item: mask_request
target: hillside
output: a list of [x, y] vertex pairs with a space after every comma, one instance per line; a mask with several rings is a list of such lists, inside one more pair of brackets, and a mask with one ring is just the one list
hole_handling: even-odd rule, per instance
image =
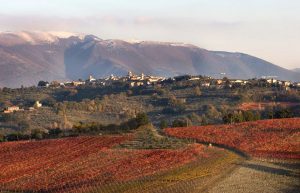
[[292, 70], [299, 73], [300, 73], [300, 68], [296, 68], [294, 69]]
[[103, 40], [93, 35], [81, 36], [74, 35], [64, 36], [59, 36], [49, 33], [28, 32], [12, 33], [0, 33], [0, 87], [16, 87], [34, 85], [40, 80], [72, 80], [80, 78], [85, 78], [90, 74], [98, 78], [108, 76], [112, 74], [119, 75], [124, 75], [129, 71], [169, 77], [184, 74], [195, 74], [215, 76], [219, 77], [221, 73], [226, 73], [226, 76], [233, 78], [251, 78], [265, 76], [278, 76], [279, 79], [296, 81], [300, 81], [300, 73], [291, 71], [280, 67], [258, 58], [245, 54], [240, 53], [220, 52], [210, 51], [191, 45], [176, 43], [148, 42], [128, 42], [120, 40]]

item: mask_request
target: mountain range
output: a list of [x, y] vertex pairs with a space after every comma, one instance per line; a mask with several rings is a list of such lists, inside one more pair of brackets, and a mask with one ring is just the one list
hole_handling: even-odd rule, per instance
[[128, 71], [168, 77], [185, 74], [198, 75], [207, 75], [215, 77], [220, 77], [224, 72], [228, 78], [259, 78], [263, 76], [275, 76], [283, 80], [300, 81], [300, 73], [296, 71], [288, 70], [256, 57], [241, 53], [236, 53], [217, 51], [210, 51], [190, 44], [159, 42], [142, 41], [104, 40], [92, 35], [79, 35], [70, 33], [54, 32], [24, 32], [4, 32], [0, 33], [0, 87], [15, 87], [36, 85], [39, 80], [44, 80], [49, 81], [56, 80], [61, 81], [83, 79], [90, 75], [99, 78], [108, 76], [112, 74], [120, 76], [127, 74]]

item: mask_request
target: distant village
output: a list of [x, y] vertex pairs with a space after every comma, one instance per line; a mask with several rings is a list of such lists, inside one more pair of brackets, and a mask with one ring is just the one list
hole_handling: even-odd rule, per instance
[[[74, 81], [62, 82], [54, 81], [50, 82], [44, 81], [40, 81], [37, 86], [40, 88], [73, 88], [90, 86], [99, 87], [111, 86], [117, 83], [123, 83], [123, 85], [126, 85], [131, 88], [136, 87], [148, 87], [159, 86], [176, 82], [185, 81], [198, 81], [201, 88], [213, 88], [218, 89], [248, 86], [271, 87], [278, 87], [283, 89], [287, 91], [294, 88], [300, 89], [300, 82], [296, 82], [277, 80], [276, 77], [263, 77], [259, 79], [250, 79], [246, 80], [238, 79], [229, 79], [225, 77], [220, 79], [214, 78], [207, 76], [197, 76], [187, 75], [177, 76], [172, 78], [168, 78], [156, 76], [147, 75], [143, 74], [137, 75], [130, 71], [129, 71], [127, 75], [128, 76], [120, 77], [112, 75], [106, 78], [102, 79], [97, 79], [90, 75], [87, 80], [81, 80], [81, 79]], [[6, 107], [3, 113], [9, 114], [18, 111], [33, 111], [43, 106], [39, 101], [36, 101], [35, 104], [27, 109], [22, 109], [17, 106]]]
[[291, 88], [300, 88], [300, 82], [296, 82], [277, 80], [276, 77], [263, 77], [259, 79], [250, 79], [246, 80], [240, 79], [229, 79], [225, 77], [218, 79], [207, 76], [197, 76], [187, 75], [177, 76], [172, 78], [168, 78], [156, 76], [147, 75], [143, 74], [137, 75], [130, 71], [129, 71], [127, 75], [128, 76], [120, 77], [112, 75], [106, 78], [102, 79], [96, 79], [91, 74], [87, 80], [82, 80], [80, 79], [75, 81], [63, 82], [54, 81], [50, 82], [41, 81], [38, 83], [38, 87], [50, 87], [54, 88], [63, 87], [69, 87], [92, 86], [109, 86], [114, 84], [120, 82], [124, 83], [130, 87], [138, 87], [145, 86], [150, 87], [156, 85], [161, 85], [178, 81], [199, 81], [201, 87], [216, 88], [221, 89], [225, 87], [244, 86], [250, 85], [255, 86], [277, 87], [281, 87], [288, 91]]
[[92, 86], [90, 85], [99, 86], [108, 86], [112, 85], [117, 82], [122, 82], [127, 84], [131, 87], [137, 87], [141, 86], [152, 85], [156, 83], [160, 83], [167, 79], [163, 77], [145, 75], [142, 73], [141, 75], [137, 75], [129, 71], [127, 76], [121, 77], [116, 76], [112, 75], [106, 78], [102, 79], [96, 79], [91, 74], [87, 80], [82, 80], [80, 79], [75, 81], [65, 82], [52, 81], [51, 83], [47, 82], [41, 81], [38, 83], [38, 87], [69, 87], [88, 86]]

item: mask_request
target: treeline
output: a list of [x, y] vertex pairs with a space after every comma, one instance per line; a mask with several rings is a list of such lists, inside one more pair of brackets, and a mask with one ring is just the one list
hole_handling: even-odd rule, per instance
[[30, 131], [30, 133], [22, 132], [14, 132], [7, 135], [0, 134], [0, 142], [10, 141], [33, 140], [51, 139], [56, 138], [69, 137], [73, 137], [82, 135], [109, 134], [118, 134], [125, 133], [138, 128], [141, 126], [146, 125], [150, 123], [148, 116], [144, 113], [139, 113], [136, 117], [129, 120], [120, 124], [115, 124], [103, 125], [100, 123], [93, 122], [91, 123], [85, 123], [81, 122], [75, 125], [74, 125], [72, 129], [65, 129], [57, 128], [46, 130], [35, 129]]
[[225, 114], [225, 116], [223, 116], [223, 122], [226, 124], [238, 123], [251, 121], [255, 121], [263, 119], [272, 119], [291, 118], [297, 116], [289, 109], [278, 109], [274, 110], [266, 110], [261, 112], [257, 111], [236, 111]]
[[236, 111], [226, 114], [223, 118], [223, 122], [226, 124], [238, 123], [250, 121], [256, 121], [261, 119], [261, 116], [259, 112], [245, 111]]
[[[276, 109], [271, 109], [273, 110], [268, 109], [264, 111], [241, 111], [243, 110], [221, 113], [223, 114], [222, 121], [225, 124], [229, 124], [245, 122], [261, 120], [268, 119], [275, 119], [288, 118], [297, 117], [300, 115], [294, 111], [290, 109], [284, 109], [278, 108]], [[162, 129], [170, 127], [188, 127], [194, 125], [206, 125], [211, 124], [205, 115], [199, 116], [196, 113], [190, 114], [192, 115], [177, 118], [172, 121], [171, 122], [164, 119], [160, 121], [159, 126], [160, 129]]]

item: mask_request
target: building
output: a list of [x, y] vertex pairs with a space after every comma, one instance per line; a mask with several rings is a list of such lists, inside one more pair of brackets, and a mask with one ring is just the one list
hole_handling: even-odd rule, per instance
[[39, 81], [38, 83], [38, 87], [41, 88], [46, 88], [50, 86], [49, 82], [45, 81]]
[[205, 82], [200, 85], [203, 87], [210, 87], [210, 82]]
[[88, 79], [88, 82], [95, 82], [96, 80], [91, 74]]
[[233, 84], [238, 85], [245, 85], [250, 82], [246, 80], [242, 80], [238, 79], [236, 80], [229, 81]]
[[133, 76], [133, 73], [130, 71], [129, 70], [127, 77], [128, 75], [128, 79], [129, 78]]
[[144, 82], [140, 81], [134, 81], [129, 83], [130, 87], [137, 87], [145, 85], [144, 84]]
[[292, 85], [293, 84], [289, 81], [283, 81], [283, 86], [288, 87]]
[[42, 106], [42, 104], [38, 101], [36, 101], [34, 105], [35, 108], [41, 108]]
[[296, 87], [300, 88], [300, 82], [296, 82], [292, 85], [295, 87]]
[[148, 76], [144, 79], [151, 83], [157, 82], [165, 80], [165, 79], [166, 78], [162, 77]]
[[120, 79], [118, 77], [113, 75], [112, 73], [111, 76], [110, 75], [109, 80], [112, 80], [115, 81]]
[[200, 77], [193, 76], [195, 77], [192, 77], [188, 80], [191, 81], [200, 80]]
[[5, 108], [4, 113], [11, 113], [16, 112], [21, 110], [23, 109], [21, 109], [17, 106], [13, 106]]
[[82, 81], [72, 81], [72, 85], [71, 83], [72, 86], [77, 86], [75, 87], [82, 85], [84, 85], [86, 83]]
[[217, 81], [216, 79], [216, 84], [219, 85], [223, 84], [223, 80], [219, 79]]
[[151, 82], [156, 82], [164, 80], [164, 78], [163, 77], [147, 76], [143, 73], [140, 74], [142, 75], [136, 75], [134, 74], [130, 71], [129, 73], [128, 71], [127, 80], [136, 81], [143, 81], [145, 80]]
[[269, 79], [265, 80], [270, 84], [274, 84], [277, 83], [277, 80], [272, 78], [273, 79]]

